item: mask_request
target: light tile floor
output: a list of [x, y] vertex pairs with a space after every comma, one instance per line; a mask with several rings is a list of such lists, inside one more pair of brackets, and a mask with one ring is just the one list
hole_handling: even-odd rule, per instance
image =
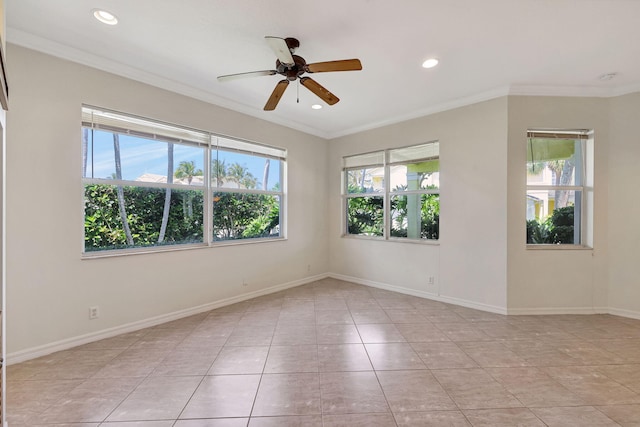
[[605, 315], [502, 316], [331, 279], [324, 280], [147, 329], [111, 338], [8, 367], [8, 415], [10, 427], [43, 425], [184, 427], [391, 426], [640, 426], [640, 321]]

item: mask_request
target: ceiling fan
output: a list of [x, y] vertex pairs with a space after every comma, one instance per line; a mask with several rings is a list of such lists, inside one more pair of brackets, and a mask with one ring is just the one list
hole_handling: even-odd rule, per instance
[[362, 70], [360, 59], [351, 59], [322, 62], [307, 64], [304, 58], [293, 54], [300, 44], [296, 38], [284, 38], [266, 36], [265, 40], [277, 57], [275, 70], [266, 70], [225, 75], [217, 77], [218, 81], [223, 82], [248, 77], [269, 76], [279, 74], [286, 78], [279, 81], [264, 107], [264, 111], [270, 111], [275, 109], [289, 83], [298, 79], [300, 83], [328, 104], [333, 105], [339, 101], [337, 97], [313, 79], [302, 75], [306, 73], [313, 73], [339, 71], [351, 71]]

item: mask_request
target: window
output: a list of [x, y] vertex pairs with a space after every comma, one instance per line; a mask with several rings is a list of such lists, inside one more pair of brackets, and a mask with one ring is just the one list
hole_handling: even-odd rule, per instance
[[210, 245], [220, 241], [274, 238], [282, 237], [281, 224], [284, 196], [282, 181], [286, 157], [284, 150], [99, 109], [84, 107], [82, 113], [83, 184], [84, 188], [84, 252], [125, 249], [148, 248], [171, 245]]
[[216, 149], [212, 151], [211, 184], [213, 191], [213, 215], [212, 240], [218, 241], [253, 238], [280, 237], [280, 230], [281, 208], [283, 196], [281, 181], [282, 175], [283, 158], [277, 157], [284, 154], [268, 148], [262, 155], [256, 153], [256, 146], [249, 143], [220, 137], [213, 142]]
[[591, 246], [591, 209], [593, 197], [593, 140], [590, 132], [583, 130], [563, 130], [559, 131], [537, 130], [528, 130], [527, 145], [526, 234], [527, 244], [568, 245]]
[[345, 235], [368, 236], [386, 239], [437, 240], [439, 236], [439, 142], [433, 142], [419, 145], [345, 157], [343, 161], [343, 196], [346, 215], [345, 224]]
[[385, 183], [384, 177], [385, 173], [384, 158], [385, 154], [383, 151], [344, 158], [344, 180], [345, 186], [344, 190], [347, 216], [347, 223], [346, 234], [384, 237], [384, 215]]

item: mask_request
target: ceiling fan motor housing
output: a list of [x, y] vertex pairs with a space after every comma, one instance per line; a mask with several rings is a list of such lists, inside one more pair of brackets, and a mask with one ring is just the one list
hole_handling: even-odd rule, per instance
[[300, 46], [300, 42], [295, 38], [289, 37], [287, 38], [285, 38], [285, 43], [286, 41], [287, 46], [292, 54], [294, 53], [296, 49]]
[[288, 67], [280, 62], [280, 60], [276, 60], [276, 69], [277, 73], [286, 77], [290, 81], [294, 81], [300, 76], [306, 72], [305, 68], [306, 62], [303, 58], [297, 55], [292, 55], [294, 61], [294, 65]]

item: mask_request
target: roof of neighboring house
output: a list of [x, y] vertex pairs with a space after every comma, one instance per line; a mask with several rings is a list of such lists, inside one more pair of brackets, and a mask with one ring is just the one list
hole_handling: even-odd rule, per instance
[[[160, 183], [167, 183], [167, 176], [150, 173], [144, 173], [135, 179], [135, 181], [143, 182]], [[244, 188], [234, 181], [224, 181], [220, 187], [225, 188]], [[204, 176], [192, 176], [191, 186], [192, 185], [202, 186], [204, 183]], [[173, 184], [177, 184], [188, 185], [188, 181], [187, 178], [173, 178]]]

